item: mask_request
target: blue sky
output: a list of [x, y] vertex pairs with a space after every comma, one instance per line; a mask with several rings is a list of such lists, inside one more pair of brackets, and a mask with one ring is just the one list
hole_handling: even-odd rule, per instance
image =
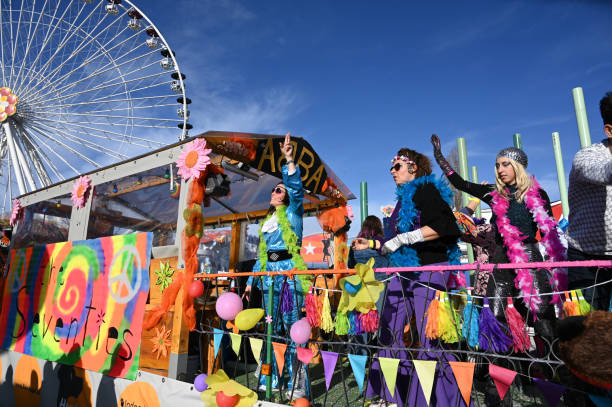
[[[584, 89], [592, 140], [596, 142], [603, 138], [598, 102], [605, 92], [612, 89], [612, 40], [611, 29], [612, 1], [535, 0], [510, 2], [415, 2], [315, 1], [307, 2], [204, 0], [149, 1], [134, 1], [155, 23], [176, 52], [182, 70], [187, 76], [188, 95], [193, 101], [191, 113], [192, 136], [208, 130], [284, 133], [305, 137], [357, 196], [360, 180], [369, 182], [369, 212], [380, 216], [380, 205], [394, 203], [394, 185], [388, 171], [390, 158], [403, 145], [431, 155], [430, 134], [440, 135], [445, 153], [456, 144], [456, 137], [466, 137], [469, 165], [477, 165], [481, 180], [493, 181], [493, 163], [497, 150], [512, 144], [512, 134], [521, 132], [530, 161], [529, 168], [554, 200], [559, 198], [551, 137], [552, 131], [560, 132], [566, 173], [570, 170], [572, 156], [580, 148], [571, 92], [578, 85]], [[307, 223], [305, 234], [314, 232], [316, 228]], [[355, 212], [359, 216], [359, 201], [352, 201]]]

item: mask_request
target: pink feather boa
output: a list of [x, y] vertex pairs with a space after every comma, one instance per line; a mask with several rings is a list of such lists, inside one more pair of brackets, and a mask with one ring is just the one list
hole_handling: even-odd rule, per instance
[[[565, 249], [560, 240], [556, 223], [553, 218], [549, 216], [545, 208], [545, 204], [539, 193], [539, 185], [533, 177], [533, 186], [527, 192], [525, 196], [525, 203], [538, 227], [542, 236], [541, 240], [551, 261], [566, 261], [566, 254]], [[522, 243], [526, 238], [516, 227], [512, 225], [507, 217], [507, 213], [510, 202], [495, 190], [491, 192], [492, 198], [492, 209], [496, 216], [496, 225], [504, 241], [510, 263], [521, 263], [529, 261], [527, 254], [524, 252]], [[533, 276], [529, 269], [516, 269], [515, 285], [520, 291], [526, 306], [536, 315], [542, 300], [539, 296], [533, 282]], [[551, 282], [554, 292], [567, 290], [567, 273], [565, 269], [555, 268]], [[554, 293], [551, 303], [559, 303], [559, 294]]]

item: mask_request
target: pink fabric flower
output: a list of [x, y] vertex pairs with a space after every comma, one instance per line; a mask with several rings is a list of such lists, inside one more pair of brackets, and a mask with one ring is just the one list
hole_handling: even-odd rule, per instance
[[205, 170], [210, 161], [209, 155], [212, 150], [210, 149], [206, 149], [206, 139], [197, 139], [187, 144], [186, 144], [184, 149], [182, 150], [176, 163], [178, 168], [178, 173], [185, 181], [193, 177], [194, 179], [200, 177], [200, 172]]
[[23, 217], [23, 208], [19, 200], [14, 198], [13, 203], [13, 207], [10, 222], [11, 226], [15, 226], [19, 220], [20, 221]]
[[74, 206], [78, 208], [82, 208], [84, 207], [88, 197], [91, 184], [91, 179], [86, 175], [78, 178], [73, 187], [71, 194], [71, 199]]

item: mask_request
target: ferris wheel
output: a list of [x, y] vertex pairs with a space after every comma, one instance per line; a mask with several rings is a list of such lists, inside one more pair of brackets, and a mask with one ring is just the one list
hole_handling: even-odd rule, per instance
[[145, 14], [128, 0], [0, 0], [0, 197], [4, 191], [2, 214], [13, 197], [49, 185], [93, 169], [111, 164], [185, 138], [191, 126], [188, 122], [190, 101], [185, 94], [185, 75], [181, 73], [175, 55], [158, 29]]

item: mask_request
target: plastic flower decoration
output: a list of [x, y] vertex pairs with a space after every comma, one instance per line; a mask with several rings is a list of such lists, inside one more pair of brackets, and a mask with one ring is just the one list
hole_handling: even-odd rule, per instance
[[15, 226], [19, 220], [20, 221], [23, 217], [24, 213], [24, 209], [18, 199], [14, 199], [13, 202], [13, 207], [10, 222], [11, 226]]
[[232, 398], [237, 400], [236, 404], [232, 404], [236, 407], [253, 407], [258, 400], [258, 394], [228, 377], [224, 370], [220, 369], [214, 374], [208, 376], [205, 381], [208, 386], [208, 389], [201, 393], [200, 397], [206, 406], [217, 406], [219, 398], [218, 393], [223, 393], [220, 397], [225, 399]]
[[394, 207], [390, 205], [386, 205], [388, 206], [381, 206], [381, 211], [384, 217], [389, 217], [391, 216], [394, 209]]
[[188, 208], [184, 210], [183, 215], [186, 222], [186, 225], [184, 229], [184, 232], [187, 237], [191, 237], [195, 235], [199, 240], [203, 234], [203, 216], [201, 206], [198, 204], [193, 204], [192, 208]]
[[175, 271], [168, 262], [162, 263], [160, 260], [160, 265], [159, 270], [155, 270], [155, 274], [157, 275], [156, 285], [160, 286], [161, 292], [163, 292], [172, 282], [172, 277]]
[[375, 305], [384, 289], [384, 284], [375, 279], [372, 267], [375, 259], [371, 258], [366, 264], [357, 264], [355, 267], [356, 274], [340, 279], [340, 285], [342, 293], [338, 307], [338, 312], [345, 312], [355, 310], [365, 314], [376, 308]]
[[78, 178], [73, 187], [71, 194], [71, 199], [74, 206], [78, 208], [83, 208], [87, 200], [89, 191], [91, 187], [91, 179], [86, 175]]
[[200, 176], [200, 172], [205, 170], [210, 161], [209, 155], [212, 150], [210, 149], [206, 149], [206, 139], [196, 139], [186, 145], [179, 155], [179, 157], [176, 163], [178, 170], [178, 174], [181, 175], [184, 180], [188, 180], [192, 177], [195, 179]]
[[157, 354], [157, 359], [159, 359], [161, 354], [164, 359], [168, 354], [168, 348], [170, 347], [171, 343], [170, 337], [172, 330], [167, 330], [165, 326], [162, 326], [161, 329], [156, 328], [156, 333], [155, 337], [150, 340], [153, 344], [153, 348], [152, 352]]
[[4, 121], [10, 116], [14, 115], [16, 112], [16, 105], [19, 99], [14, 95], [10, 89], [6, 87], [2, 87], [0, 90], [0, 122]]

